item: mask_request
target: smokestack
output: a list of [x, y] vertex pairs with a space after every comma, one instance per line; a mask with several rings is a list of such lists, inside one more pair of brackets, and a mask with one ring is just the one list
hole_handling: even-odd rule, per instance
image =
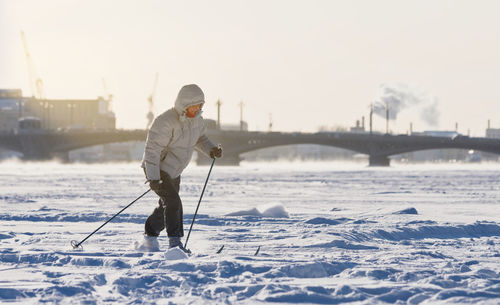
[[362, 126], [361, 126], [363, 129], [364, 131], [365, 127], [365, 118], [366, 117], [362, 116]]
[[410, 135], [412, 135], [413, 131], [413, 125], [411, 121], [410, 123]]
[[389, 105], [387, 101], [386, 104], [386, 134], [389, 134]]
[[373, 112], [373, 104], [372, 102], [370, 110], [369, 121], [370, 135], [372, 135], [372, 128]]
[[488, 129], [490, 129], [490, 119], [488, 119], [487, 128]]
[[459, 133], [458, 132], [458, 122], [456, 122], [455, 127], [455, 132]]

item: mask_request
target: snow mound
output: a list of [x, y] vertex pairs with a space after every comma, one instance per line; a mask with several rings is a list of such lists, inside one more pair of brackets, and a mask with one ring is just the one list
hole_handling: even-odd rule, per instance
[[258, 211], [257, 207], [252, 209], [248, 210], [242, 210], [227, 214], [225, 215], [228, 216], [257, 216], [261, 217], [262, 215], [262, 213]]
[[266, 217], [279, 218], [287, 218], [289, 217], [289, 213], [286, 210], [283, 205], [275, 205], [269, 207], [262, 212], [262, 216]]
[[393, 213], [394, 214], [410, 214], [417, 215], [418, 213], [418, 212], [415, 208], [411, 207], [413, 208], [409, 208], [398, 211]]
[[318, 278], [327, 277], [338, 274], [346, 269], [352, 268], [357, 264], [348, 262], [344, 263], [336, 262], [327, 263], [329, 262], [309, 262], [303, 263], [289, 265], [281, 267], [278, 271], [289, 277], [298, 278]]
[[396, 194], [411, 194], [414, 192], [408, 191], [384, 191], [382, 192], [377, 192], [373, 194], [378, 195]]
[[333, 241], [325, 243], [315, 244], [308, 246], [305, 247], [310, 248], [316, 248], [314, 247], [321, 248], [332, 248], [332, 247], [344, 249], [355, 250], [363, 250], [378, 249], [377, 247], [360, 244], [357, 244], [349, 243], [343, 240], [333, 240]]
[[283, 205], [279, 204], [275, 205], [269, 205], [251, 209], [249, 210], [242, 210], [227, 214], [225, 216], [255, 216], [259, 217], [282, 218], [289, 218], [289, 214], [286, 210]]
[[184, 259], [188, 258], [188, 256], [184, 251], [177, 247], [173, 247], [175, 248], [168, 249], [165, 253], [165, 259], [168, 260], [177, 260]]
[[14, 236], [16, 235], [14, 233], [2, 234], [0, 232], [0, 240], [3, 239], [8, 239], [13, 237]]
[[373, 238], [377, 238], [385, 240], [400, 241], [404, 240], [433, 238], [442, 239], [472, 238], [476, 238], [492, 236], [500, 236], [500, 225], [489, 222], [474, 222], [476, 223], [465, 225], [430, 225], [405, 227], [401, 226], [391, 230], [376, 229], [365, 232], [355, 231], [351, 232], [346, 238], [351, 240], [362, 241], [373, 240]]
[[351, 219], [343, 218], [333, 219], [321, 217], [316, 217], [305, 221], [306, 224], [323, 225], [336, 225], [344, 223]]

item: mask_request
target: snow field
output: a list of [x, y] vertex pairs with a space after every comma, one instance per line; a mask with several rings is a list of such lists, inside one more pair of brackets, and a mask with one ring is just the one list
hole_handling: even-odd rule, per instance
[[[214, 167], [188, 246], [195, 253], [187, 259], [165, 260], [165, 251], [169, 242], [163, 233], [159, 239], [163, 252], [142, 253], [133, 250], [133, 243], [142, 238], [143, 223], [156, 204], [155, 194], [148, 194], [84, 243], [81, 251], [71, 250], [70, 239], [80, 240], [146, 190], [141, 170], [137, 164], [90, 165], [46, 163], [2, 163], [0, 170], [0, 302], [35, 304], [43, 302], [66, 304], [71, 303], [98, 304], [113, 303], [166, 304], [250, 304], [289, 303], [335, 304], [344, 303], [369, 304], [397, 303], [404, 304], [498, 304], [500, 300], [500, 194], [498, 165], [454, 166], [395, 166], [391, 168], [375, 169], [355, 164], [318, 163], [302, 164], [244, 164], [240, 167]], [[187, 233], [208, 168], [191, 166], [182, 177], [181, 194], [184, 205], [184, 225]], [[226, 246], [221, 254], [215, 253], [222, 244]], [[259, 255], [253, 255], [260, 245]]]

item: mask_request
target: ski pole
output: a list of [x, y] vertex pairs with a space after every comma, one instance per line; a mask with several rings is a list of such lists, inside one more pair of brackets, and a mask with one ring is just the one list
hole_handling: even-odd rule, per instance
[[152, 189], [148, 189], [148, 190], [138, 197], [133, 201], [109, 219], [94, 231], [91, 233], [85, 238], [82, 241], [78, 242], [76, 240], [72, 240], [71, 243], [71, 244], [74, 249], [81, 248], [81, 244], [82, 244], [90, 237], [98, 231], [122, 212], [133, 204], [148, 193]]
[[215, 158], [213, 158], [210, 169], [207, 176], [203, 189], [201, 193], [197, 207], [191, 223], [189, 231], [185, 242], [184, 247], [185, 248], [187, 249], [187, 245], [192, 228], [195, 221], [200, 204], [206, 187], [209, 179], [209, 177], [215, 162]]

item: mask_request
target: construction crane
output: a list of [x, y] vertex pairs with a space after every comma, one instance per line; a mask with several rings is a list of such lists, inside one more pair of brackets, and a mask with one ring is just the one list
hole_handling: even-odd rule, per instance
[[37, 73], [28, 47], [27, 42], [24, 31], [21, 31], [21, 37], [23, 44], [26, 58], [27, 62], [29, 78], [30, 85], [31, 95], [39, 99], [45, 99], [43, 84], [42, 80]]
[[149, 110], [146, 117], [147, 117], [148, 122], [147, 124], [147, 128], [150, 128], [154, 118], [154, 98], [157, 87], [159, 74], [158, 75], [158, 71], [155, 75], [155, 79], [153, 89], [149, 97], [148, 98], [148, 104]]

